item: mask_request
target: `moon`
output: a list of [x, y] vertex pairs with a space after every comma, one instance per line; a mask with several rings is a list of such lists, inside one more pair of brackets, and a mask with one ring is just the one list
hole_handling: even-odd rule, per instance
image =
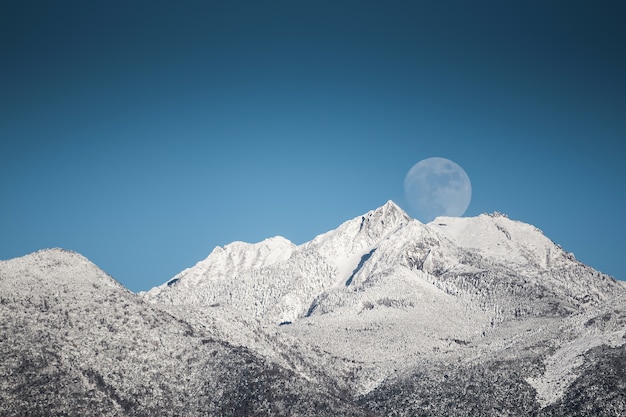
[[471, 200], [472, 189], [469, 177], [465, 171], [457, 164], [449, 159], [438, 157], [432, 157], [421, 161], [414, 165], [407, 173], [404, 182], [405, 197], [416, 218], [425, 223], [429, 222], [440, 216], [458, 217], [463, 215], [468, 207]]

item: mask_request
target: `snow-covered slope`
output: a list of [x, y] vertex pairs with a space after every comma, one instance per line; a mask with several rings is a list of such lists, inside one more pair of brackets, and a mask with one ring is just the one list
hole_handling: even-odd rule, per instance
[[534, 227], [497, 213], [469, 218], [441, 217], [426, 225], [408, 217], [395, 203], [390, 202], [298, 246], [279, 236], [254, 244], [236, 242], [214, 250], [207, 258], [146, 293], [133, 294], [79, 254], [61, 250], [46, 250], [0, 263], [0, 415], [77, 415], [146, 416], [150, 415], [291, 416], [327, 415], [400, 416], [429, 415], [534, 415], [538, 417], [626, 415], [626, 286], [582, 264]]
[[[216, 324], [209, 320], [191, 317], [187, 320], [149, 304], [123, 287], [81, 255], [67, 251], [54, 249], [41, 251], [19, 258], [0, 262], [0, 415], [5, 416], [195, 416], [251, 416], [370, 415], [340, 396], [344, 395], [340, 385], [335, 383], [340, 377], [331, 377], [299, 354], [288, 350], [291, 345], [270, 335], [255, 334], [265, 339], [252, 349], [224, 338], [224, 332], [230, 335], [242, 328], [242, 323]], [[287, 359], [268, 354], [280, 348], [292, 356]], [[318, 359], [318, 364], [334, 365], [332, 358]], [[250, 322], [244, 328], [251, 334], [259, 330]]]
[[538, 229], [531, 225], [517, 221], [510, 220], [506, 215], [499, 213], [492, 213], [471, 218], [449, 217], [438, 217], [430, 225], [436, 229], [454, 242], [457, 246], [480, 253], [482, 256], [490, 258], [497, 262], [523, 267], [529, 265], [533, 267], [547, 269], [562, 258], [562, 251]]
[[[508, 306], [498, 306], [498, 300], [487, 300], [492, 296], [513, 297], [521, 291], [548, 299], [558, 298], [556, 309], [576, 308], [588, 302], [600, 300], [618, 286], [615, 281], [584, 266], [531, 225], [509, 219], [501, 214], [483, 215], [473, 218], [451, 218], [441, 217], [426, 225], [410, 218], [394, 203], [390, 201], [381, 207], [344, 223], [336, 229], [318, 236], [309, 242], [297, 247], [287, 240], [277, 237], [255, 244], [237, 242], [215, 250], [204, 260], [143, 295], [148, 300], [161, 303], [192, 305], [211, 305], [224, 303], [266, 322], [293, 322], [299, 319], [350, 304], [356, 310], [363, 301], [362, 290], [377, 292], [380, 298], [405, 291], [407, 286], [428, 283], [449, 294], [460, 295], [463, 302], [492, 309], [494, 314], [517, 314], [534, 312], [547, 308], [542, 302], [517, 308], [507, 300]], [[398, 284], [400, 276], [410, 276], [409, 283]], [[571, 280], [578, 275], [586, 275], [584, 280]]]
[[200, 284], [207, 278], [215, 278], [227, 276], [236, 276], [248, 270], [261, 269], [285, 260], [289, 258], [295, 249], [295, 245], [285, 238], [279, 237], [274, 237], [255, 244], [250, 244], [242, 242], [234, 242], [222, 247], [216, 247], [206, 259], [197, 263], [194, 267], [184, 270], [159, 288], [165, 288], [177, 284], [179, 289], [193, 287]]
[[[344, 286], [358, 268], [362, 258], [374, 249], [379, 242], [409, 223], [410, 219], [395, 203], [389, 202], [378, 209], [340, 225], [337, 229], [318, 236], [310, 242], [297, 247], [283, 238], [273, 238], [257, 244], [235, 243], [222, 248], [217, 248], [204, 260], [177, 275], [166, 283], [143, 294], [147, 300], [163, 303], [193, 305], [211, 305], [224, 303], [264, 320], [279, 323], [293, 321], [306, 316], [314, 299], [329, 288]], [[255, 254], [259, 254], [260, 260], [255, 260]]]
[[[264, 253], [258, 262], [251, 259], [259, 247], [272, 249], [268, 243], [228, 245], [224, 250], [216, 250], [209, 257], [165, 284], [142, 295], [148, 300], [160, 304], [192, 306], [226, 305], [267, 325], [288, 324], [280, 327], [285, 334], [360, 365], [353, 387], [358, 392], [369, 392], [399, 370], [409, 370], [422, 360], [465, 360], [506, 351], [508, 346], [538, 343], [537, 338], [559, 335], [569, 317], [602, 308], [611, 297], [624, 295], [624, 287], [611, 278], [583, 265], [544, 235], [539, 229], [497, 213], [468, 218], [441, 217], [426, 225], [412, 219], [390, 200], [380, 208], [354, 218], [302, 245], [296, 247], [278, 238], [275, 256]], [[509, 324], [523, 319], [528, 332], [514, 343], [501, 341], [511, 337]], [[536, 324], [544, 329], [540, 336], [530, 328]], [[227, 252], [227, 261], [218, 257]]]

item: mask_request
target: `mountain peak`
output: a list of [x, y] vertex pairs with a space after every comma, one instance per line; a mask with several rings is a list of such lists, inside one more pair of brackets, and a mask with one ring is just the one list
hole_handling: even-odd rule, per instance
[[[110, 287], [123, 288], [116, 280], [103, 271], [83, 255], [77, 252], [61, 248], [47, 248], [19, 257], [0, 262], [0, 267], [6, 267], [15, 272], [22, 278], [19, 280], [3, 283], [17, 292], [21, 287], [30, 288], [34, 285], [41, 289], [55, 292], [62, 288], [81, 288], [89, 292], [96, 286], [103, 284]], [[0, 272], [0, 281], [4, 278]]]
[[384, 205], [375, 210], [376, 211], [380, 210], [384, 213], [399, 213], [403, 215], [408, 218], [409, 217], [403, 209], [393, 201], [392, 200], [388, 200]]
[[385, 224], [385, 221], [393, 223], [401, 224], [405, 224], [411, 220], [410, 216], [392, 200], [388, 200], [385, 204], [376, 209], [369, 212], [360, 217], [362, 218], [375, 219], [379, 220], [381, 224]]
[[373, 245], [385, 236], [410, 222], [411, 218], [397, 205], [390, 200], [383, 205], [360, 216], [358, 216], [341, 224], [338, 228], [322, 234], [304, 245], [314, 246], [324, 251], [323, 247], [327, 246], [331, 242], [329, 251], [337, 253], [348, 253], [353, 254]]
[[402, 210], [393, 200], [389, 200], [380, 208], [389, 208], [398, 210]]

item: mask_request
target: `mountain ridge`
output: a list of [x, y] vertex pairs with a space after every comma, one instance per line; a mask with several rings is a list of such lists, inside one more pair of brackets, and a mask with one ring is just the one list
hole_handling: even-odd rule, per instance
[[213, 250], [206, 258], [149, 291], [133, 294], [79, 253], [51, 248], [0, 263], [0, 411], [0, 415], [113, 415], [126, 416], [177, 415], [254, 416], [259, 415], [345, 415], [366, 416], [461, 415], [606, 416], [626, 413], [626, 381], [621, 370], [626, 369], [626, 285], [579, 262], [535, 227], [497, 213], [468, 218], [439, 217], [426, 225], [412, 218], [391, 201], [298, 246], [279, 236], [256, 243], [235, 242]]
[[[353, 415], [365, 416], [370, 414], [339, 397], [342, 389], [324, 375], [304, 379], [293, 366], [287, 366], [221, 336], [209, 322], [195, 322], [149, 304], [119, 284], [81, 255], [60, 249], [48, 249], [0, 263], [0, 384], [0, 415], [7, 416], [148, 416], [203, 415], [226, 416], [255, 415]], [[304, 363], [304, 372], [318, 372]]]
[[[196, 304], [233, 303], [237, 308], [250, 309], [250, 296], [241, 302], [237, 298], [238, 282], [246, 280], [245, 290], [255, 289], [256, 293], [270, 294], [269, 298], [254, 301], [263, 305], [254, 312], [257, 318], [265, 317], [278, 323], [295, 320], [309, 314], [315, 299], [330, 291], [372, 279], [372, 273], [384, 266], [403, 266], [411, 270], [422, 270], [429, 274], [432, 282], [449, 291], [452, 280], [431, 279], [441, 276], [478, 274], [494, 266], [508, 269], [515, 268], [515, 274], [537, 281], [542, 274], [545, 279], [554, 278], [550, 271], [565, 272], [580, 265], [573, 256], [551, 241], [537, 228], [522, 222], [511, 220], [499, 213], [468, 218], [439, 217], [427, 225], [412, 219], [391, 200], [384, 205], [363, 215], [344, 222], [335, 229], [317, 236], [310, 241], [298, 246], [284, 239], [287, 249], [278, 249], [273, 262], [254, 267], [248, 264], [232, 262], [234, 258], [247, 258], [249, 253], [261, 245], [269, 251], [273, 250], [262, 242], [255, 244], [237, 243], [243, 254], [228, 253], [230, 264], [216, 258], [215, 253], [223, 251], [218, 247], [204, 260], [178, 274], [171, 280], [142, 294], [146, 299], [158, 302]], [[221, 295], [216, 292], [215, 285], [224, 287]], [[587, 289], [582, 287], [577, 290], [580, 298]], [[377, 260], [386, 256], [385, 262], [376, 265]]]

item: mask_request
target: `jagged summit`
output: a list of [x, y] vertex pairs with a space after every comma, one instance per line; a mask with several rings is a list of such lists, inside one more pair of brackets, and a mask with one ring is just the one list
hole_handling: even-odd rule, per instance
[[391, 200], [388, 200], [385, 204], [377, 209], [373, 210], [373, 216], [378, 216], [384, 221], [402, 222], [403, 223], [413, 219], [401, 208], [401, 207]]
[[403, 209], [392, 200], [388, 200], [384, 205], [373, 211], [381, 211], [384, 213], [394, 213], [396, 212], [408, 218], [410, 218], [409, 217]]
[[342, 223], [338, 228], [317, 236], [311, 241], [302, 246], [306, 248], [314, 248], [330, 257], [343, 258], [352, 256], [371, 246], [381, 239], [409, 223], [412, 219], [398, 206], [390, 200], [385, 205]]
[[421, 223], [418, 219], [413, 218], [409, 215], [397, 204], [392, 200], [388, 200], [385, 204], [367, 214], [372, 213], [376, 216], [383, 218], [396, 219], [400, 219], [403, 221], [411, 221]]

